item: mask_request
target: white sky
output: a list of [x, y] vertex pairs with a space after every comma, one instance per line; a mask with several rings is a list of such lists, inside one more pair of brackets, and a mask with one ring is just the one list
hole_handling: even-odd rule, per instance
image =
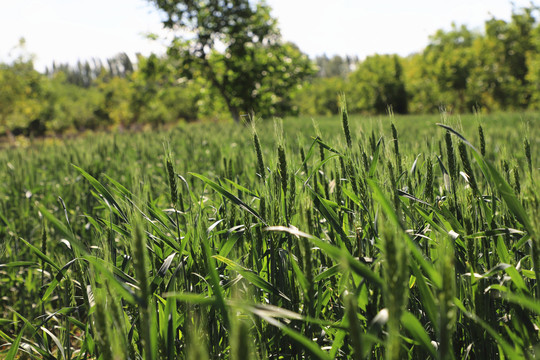
[[[430, 36], [439, 28], [449, 29], [452, 23], [468, 25], [472, 29], [483, 30], [484, 21], [492, 17], [510, 20], [512, 5], [508, 0], [266, 0], [278, 21], [284, 39], [296, 43], [301, 50], [312, 56], [324, 54], [356, 55], [362, 58], [373, 53], [397, 53], [404, 56], [420, 50], [427, 45]], [[147, 40], [143, 35], [151, 32], [158, 33], [162, 30], [159, 14], [147, 0], [0, 0], [0, 62], [10, 62], [15, 54], [12, 50], [22, 36], [26, 38], [26, 50], [35, 55], [36, 69], [42, 70], [54, 61], [75, 63], [79, 59], [84, 60], [96, 57], [106, 59], [122, 51], [132, 55], [138, 52], [146, 55], [152, 52], [162, 53], [165, 48], [163, 42]], [[515, 7], [529, 6], [530, 0], [514, 0]]]

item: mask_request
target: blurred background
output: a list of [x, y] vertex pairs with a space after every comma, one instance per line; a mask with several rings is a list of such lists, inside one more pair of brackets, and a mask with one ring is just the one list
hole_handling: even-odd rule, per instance
[[342, 0], [330, 3], [323, 1], [203, 1], [194, 3], [178, 1], [47, 1], [4, 2], [0, 16], [0, 132], [6, 136], [34, 136], [77, 132], [90, 129], [130, 128], [144, 126], [158, 127], [182, 121], [210, 120], [231, 121], [250, 113], [265, 118], [305, 115], [328, 115], [338, 113], [338, 94], [346, 93], [350, 113], [381, 114], [391, 111], [402, 114], [436, 113], [442, 110], [455, 113], [536, 110], [540, 105], [540, 34], [537, 5], [528, 1], [388, 1], [377, 2]]

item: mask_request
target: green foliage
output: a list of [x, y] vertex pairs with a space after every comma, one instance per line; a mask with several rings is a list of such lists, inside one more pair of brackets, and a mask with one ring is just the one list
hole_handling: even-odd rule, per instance
[[263, 2], [206, 0], [202, 2], [150, 0], [165, 14], [165, 25], [190, 36], [174, 38], [166, 56], [139, 56], [134, 62], [124, 53], [103, 61], [96, 59], [81, 61], [74, 65], [54, 63], [43, 75], [34, 70], [31, 56], [25, 55], [23, 41], [19, 46], [22, 54], [9, 64], [0, 64], [0, 134], [35, 136], [97, 129], [159, 127], [182, 121], [239, 119], [244, 114], [249, 121], [253, 113], [266, 118], [294, 115], [334, 115], [340, 111], [339, 94], [346, 91], [349, 99], [348, 112], [354, 114], [416, 113], [421, 114], [442, 112], [453, 113], [506, 111], [540, 109], [540, 25], [537, 20], [538, 9], [531, 7], [515, 9], [509, 21], [492, 18], [486, 22], [482, 32], [453, 24], [450, 30], [440, 30], [431, 36], [429, 45], [419, 53], [404, 57], [377, 54], [360, 61], [356, 58], [324, 55], [310, 60], [293, 44], [283, 42], [268, 6]]
[[[105, 100], [103, 94], [95, 87], [87, 88], [83, 88], [67, 82], [65, 74], [59, 73], [52, 78], [43, 81], [47, 83], [46, 92], [43, 101], [45, 108], [42, 114], [42, 118], [48, 130], [54, 133], [61, 133], [71, 130], [81, 130], [87, 128], [98, 128], [101, 119], [98, 115], [104, 116]], [[109, 108], [115, 100], [111, 95]]]
[[322, 115], [329, 116], [339, 112], [339, 94], [345, 90], [347, 81], [341, 77], [333, 77], [325, 78], [317, 77], [301, 85], [299, 89], [293, 96], [294, 110], [304, 115]]
[[350, 93], [350, 112], [374, 113], [383, 114], [387, 112], [390, 106], [396, 114], [403, 114], [408, 112], [408, 103], [401, 60], [397, 55], [373, 55], [366, 58], [350, 76], [351, 87], [348, 93]]
[[[430, 43], [422, 53], [414, 56], [408, 61], [408, 65], [413, 68], [408, 72], [416, 71], [409, 74], [408, 90], [411, 95], [413, 106], [430, 106], [427, 111], [437, 111], [439, 106], [444, 105], [458, 112], [470, 111], [475, 104], [475, 98], [470, 99], [467, 92], [469, 79], [472, 74], [477, 57], [472, 48], [473, 43], [477, 35], [468, 30], [465, 26], [458, 27], [453, 24], [452, 30], [445, 32], [440, 30], [430, 38]], [[421, 110], [414, 107], [410, 110], [416, 111]]]
[[[304, 102], [299, 103], [300, 114], [326, 114], [328, 109], [336, 109], [333, 100], [340, 91], [347, 91], [351, 113], [385, 113], [390, 105], [396, 113], [436, 113], [442, 109], [449, 112], [495, 111], [540, 108], [539, 82], [540, 76], [540, 44], [539, 40], [540, 25], [537, 20], [538, 8], [531, 7], [514, 10], [510, 21], [493, 18], [487, 21], [483, 32], [472, 31], [464, 25], [458, 26], [453, 23], [450, 31], [440, 30], [431, 36], [429, 45], [421, 52], [402, 58], [395, 55], [373, 55], [355, 64], [352, 72], [333, 70], [348, 62], [342, 58], [336, 59], [316, 58], [317, 63], [323, 66], [317, 80], [304, 85], [298, 98]], [[331, 106], [317, 106], [320, 101], [331, 101]], [[329, 95], [318, 100], [324, 92]], [[338, 87], [332, 86], [338, 82]]]
[[91, 67], [89, 63], [79, 64], [75, 67], [57, 64], [44, 75], [34, 71], [32, 61], [21, 58], [9, 65], [0, 63], [0, 84], [4, 90], [0, 96], [0, 132], [10, 132], [16, 135], [36, 135], [41, 136], [47, 133], [55, 134], [89, 129], [124, 128], [149, 124], [155, 127], [180, 120], [191, 121], [202, 118], [214, 117], [223, 112], [219, 105], [215, 105], [216, 96], [209, 93], [209, 84], [198, 79], [191, 81], [178, 81], [174, 75], [176, 71], [173, 63], [168, 58], [152, 55], [147, 58], [139, 55], [136, 69], [125, 55], [121, 54], [109, 60], [107, 68], [97, 62], [96, 67]]
[[177, 61], [177, 67], [181, 76], [191, 79], [198, 75], [208, 81], [225, 103], [230, 114], [235, 121], [239, 121], [241, 115], [255, 111], [262, 116], [284, 115], [290, 112], [292, 107], [290, 98], [292, 90], [305, 78], [313, 72], [313, 64], [294, 44], [282, 42], [275, 21], [270, 14], [270, 8], [264, 3], [251, 4], [248, 0], [232, 1], [207, 0], [203, 1], [173, 1], [151, 0], [157, 7], [165, 12], [164, 25], [168, 28], [182, 31], [191, 35], [187, 38], [176, 37], [169, 49], [168, 54]]
[[43, 105], [40, 100], [43, 92], [43, 86], [42, 77], [38, 72], [34, 70], [32, 61], [24, 58], [19, 58], [10, 66], [0, 63], [0, 87], [2, 90], [0, 94], [0, 132], [9, 131], [17, 127], [24, 128], [32, 121], [38, 119], [39, 115], [42, 110]]
[[360, 61], [359, 61], [358, 57], [352, 57], [346, 56], [344, 58], [338, 55], [334, 55], [331, 59], [325, 53], [325, 55], [315, 57], [315, 62], [318, 68], [318, 77], [325, 78], [340, 77], [345, 79], [353, 69]]

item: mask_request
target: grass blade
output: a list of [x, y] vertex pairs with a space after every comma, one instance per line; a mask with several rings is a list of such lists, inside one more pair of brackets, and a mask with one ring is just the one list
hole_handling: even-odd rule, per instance
[[23, 238], [19, 238], [19, 240], [23, 241], [28, 247], [31, 251], [35, 253], [39, 258], [47, 263], [60, 272], [61, 268], [61, 267], [54, 262], [50, 257], [44, 254], [37, 248], [24, 239]]
[[380, 145], [382, 141], [382, 137], [380, 137], [377, 143], [375, 150], [373, 154], [371, 163], [369, 168], [368, 177], [368, 178], [372, 178], [375, 174], [378, 162], [380, 150]]
[[401, 319], [401, 323], [406, 330], [411, 334], [413, 338], [417, 341], [427, 350], [431, 353], [434, 358], [438, 357], [437, 356], [437, 352], [432, 344], [430, 339], [424, 328], [421, 323], [414, 315], [407, 311], [402, 314]]
[[265, 224], [266, 224], [265, 220], [259, 215], [257, 211], [256, 211], [237, 197], [224, 188], [218, 184], [203, 176], [195, 173], [189, 173], [192, 175], [206, 183], [209, 186], [223, 196], [230, 200], [234, 204], [242, 208], [260, 220]]
[[231, 269], [237, 272], [241, 275], [247, 280], [257, 287], [269, 293], [272, 293], [283, 298], [288, 301], [291, 301], [287, 296], [277, 289], [271, 284], [250, 270], [249, 270], [229, 259], [219, 255], [214, 255], [213, 258], [224, 263]]
[[464, 315], [478, 324], [493, 338], [502, 349], [508, 359], [515, 360], [523, 359], [523, 355], [518, 353], [511, 344], [506, 341], [502, 336], [487, 323], [476, 315], [466, 310], [462, 302], [458, 299], [454, 297], [454, 303], [458, 308]]
[[402, 224], [387, 198], [377, 184], [372, 180], [368, 179], [367, 182], [374, 192], [373, 197], [378, 202], [389, 219], [394, 225], [401, 229], [400, 233], [401, 233], [404, 240], [406, 241], [413, 256], [428, 275], [435, 285], [440, 288], [442, 284], [442, 277], [435, 269], [432, 264], [425, 259], [417, 245], [416, 245], [405, 231]]
[[109, 191], [96, 179], [91, 175], [81, 168], [73, 164], [71, 165], [82, 174], [90, 183], [108, 202], [114, 206], [119, 213], [123, 220], [127, 222], [127, 218], [122, 210], [119, 205]]
[[17, 336], [12, 343], [9, 351], [6, 356], [5, 360], [14, 360], [17, 353], [19, 349], [22, 337], [23, 334], [26, 329], [27, 325], [25, 324]]
[[281, 322], [271, 317], [260, 315], [259, 316], [263, 319], [270, 324], [276, 327], [288, 336], [297, 342], [301, 345], [313, 355], [313, 357], [322, 360], [330, 360], [331, 358], [328, 354], [321, 349], [318, 345], [304, 336], [300, 333], [288, 327]]
[[309, 240], [339, 263], [345, 262], [351, 269], [359, 275], [365, 278], [376, 286], [381, 287], [383, 283], [380, 277], [367, 266], [356, 259], [347, 251], [345, 249], [341, 249], [319, 239], [314, 236], [293, 228], [280, 226], [274, 226], [272, 227], [268, 227], [264, 230], [271, 231], [275, 231], [286, 232], [296, 236], [307, 238]]

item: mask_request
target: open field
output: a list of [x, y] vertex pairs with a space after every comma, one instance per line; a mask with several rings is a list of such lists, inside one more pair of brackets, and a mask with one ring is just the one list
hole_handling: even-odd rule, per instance
[[250, 126], [212, 123], [182, 124], [168, 131], [113, 134], [62, 141], [47, 139], [24, 148], [0, 150], [0, 310], [0, 358], [91, 359], [215, 359], [317, 358], [390, 359], [528, 359], [539, 355], [540, 293], [538, 282], [540, 258], [539, 168], [540, 113], [453, 116], [353, 117], [344, 122], [341, 117], [287, 119], [282, 122], [256, 122], [256, 136]]

